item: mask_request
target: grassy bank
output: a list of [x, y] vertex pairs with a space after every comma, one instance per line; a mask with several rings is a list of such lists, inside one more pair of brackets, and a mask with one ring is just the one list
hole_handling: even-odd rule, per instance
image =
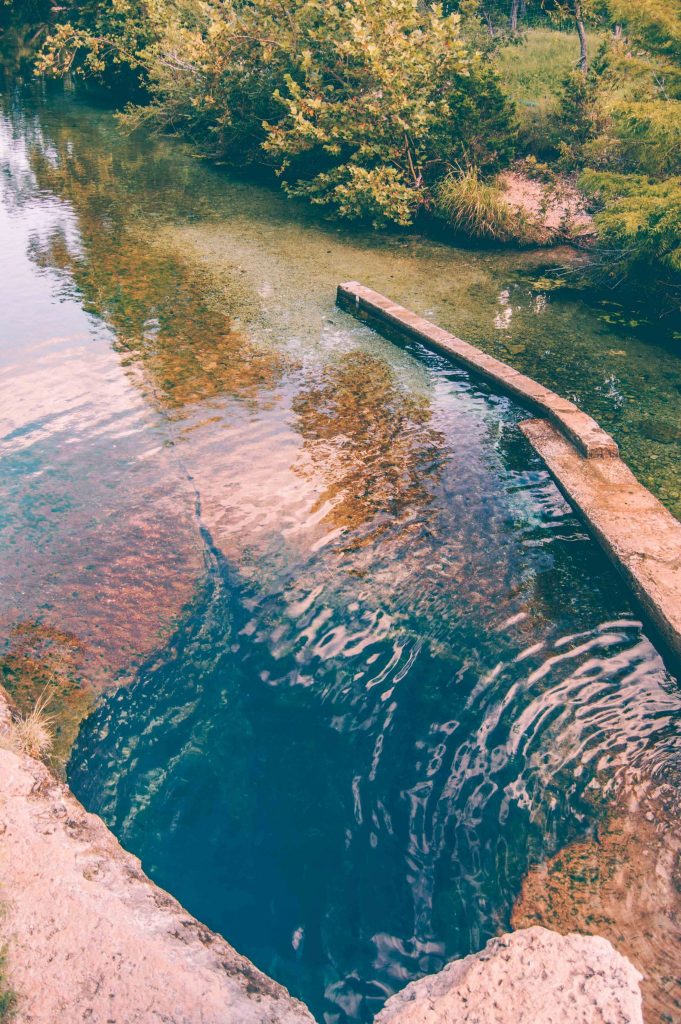
[[[505, 91], [516, 105], [519, 124], [521, 146], [528, 153], [544, 157], [557, 146], [556, 127], [552, 122], [559, 110], [561, 89], [566, 78], [576, 68], [579, 57], [579, 44], [577, 34], [541, 28], [529, 30], [519, 41], [501, 48], [498, 55], [499, 68]], [[601, 44], [603, 36], [592, 32], [589, 36], [589, 49], [592, 56]]]

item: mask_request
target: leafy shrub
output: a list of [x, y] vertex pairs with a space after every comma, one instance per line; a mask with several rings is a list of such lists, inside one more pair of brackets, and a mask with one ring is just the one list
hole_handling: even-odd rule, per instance
[[62, 18], [52, 28], [36, 60], [36, 73], [64, 75], [73, 70], [98, 77], [105, 85], [134, 94], [145, 77], [144, 63], [139, 59], [140, 52], [154, 39], [161, 20], [167, 12], [165, 0], [106, 0], [102, 4], [96, 0], [68, 0], [64, 5], [52, 7], [52, 14]]
[[468, 158], [487, 168], [507, 163], [513, 151], [510, 109], [489, 66], [477, 53], [470, 53], [462, 36], [458, 16], [445, 17], [435, 8], [424, 12], [415, 0], [348, 0], [344, 5], [325, 4], [323, 18], [307, 32], [297, 76], [287, 75], [284, 87], [275, 94], [283, 106], [283, 116], [267, 126], [266, 151], [276, 157], [279, 173], [291, 195], [303, 195], [346, 216], [370, 217], [375, 223], [410, 223], [419, 207], [431, 205], [430, 187], [457, 161]]
[[51, 5], [49, 0], [26, 0], [20, 5], [0, 0], [0, 66], [14, 76], [27, 68], [30, 72], [30, 66], [47, 33], [51, 14]]
[[[418, 211], [432, 206], [432, 186], [459, 161], [470, 161], [487, 170], [508, 165], [516, 142], [512, 106], [505, 97], [488, 53], [479, 51], [471, 0], [467, 0], [463, 15], [444, 16], [441, 6], [426, 7], [417, 0], [292, 0], [288, 3], [254, 0], [147, 0], [143, 8], [132, 0], [109, 0], [97, 6], [92, 30], [65, 23], [50, 37], [40, 67], [55, 71], [79, 64], [85, 70], [100, 73], [110, 59], [126, 61], [143, 69], [152, 101], [127, 113], [129, 128], [145, 122], [188, 135], [205, 153], [236, 166], [267, 164], [274, 169], [290, 194], [304, 196], [345, 218], [370, 220], [375, 224], [411, 224]], [[126, 7], [130, 12], [130, 26], [119, 26]]]
[[[579, 58], [579, 45], [576, 35], [538, 27], [529, 31], [513, 44], [504, 46], [499, 52], [499, 63], [504, 86], [516, 106], [520, 128], [519, 144], [522, 151], [540, 158], [553, 157], [558, 151], [560, 143], [570, 131], [561, 112], [561, 104], [566, 82], [576, 68]], [[589, 34], [590, 47], [597, 46], [601, 36]]]
[[579, 183], [595, 200], [597, 239], [592, 255], [597, 278], [614, 286], [637, 284], [644, 289], [651, 305], [657, 299], [660, 311], [678, 313], [681, 294], [681, 15], [680, 0], [608, 0], [611, 16], [619, 21], [623, 29], [602, 46], [588, 76], [573, 75], [565, 81], [558, 120], [565, 141], [561, 147], [561, 163], [564, 169], [584, 170]]
[[632, 102], [615, 106], [612, 111], [613, 129], [617, 138], [618, 147], [617, 158], [622, 168], [658, 178], [681, 174], [681, 100], [668, 100], [664, 102], [654, 101]]
[[677, 308], [681, 297], [681, 177], [673, 177], [657, 182], [641, 175], [586, 171], [581, 175], [580, 184], [598, 203], [599, 209], [595, 217], [599, 243], [596, 257], [604, 275], [612, 284], [619, 284], [633, 277], [648, 285], [651, 297], [656, 292], [670, 308]]

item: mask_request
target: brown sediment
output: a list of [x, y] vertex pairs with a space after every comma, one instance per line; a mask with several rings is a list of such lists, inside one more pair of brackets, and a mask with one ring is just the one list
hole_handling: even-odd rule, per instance
[[[50, 713], [56, 716], [57, 757], [65, 758], [80, 724], [100, 692], [131, 679], [137, 667], [166, 641], [186, 607], [191, 603], [205, 572], [204, 548], [196, 520], [191, 493], [158, 495], [167, 485], [162, 481], [153, 495], [161, 500], [141, 502], [119, 488], [102, 522], [97, 522], [85, 503], [66, 514], [68, 532], [63, 543], [54, 544], [47, 555], [29, 545], [16, 546], [14, 562], [3, 561], [4, 584], [15, 593], [24, 593], [25, 608], [7, 608], [3, 617], [4, 647], [0, 661], [2, 679], [20, 709], [27, 710], [44, 689], [51, 694]], [[69, 540], [80, 537], [76, 550]], [[182, 485], [178, 474], [172, 483]]]
[[[89, 151], [74, 157], [66, 138], [58, 134], [53, 141], [60, 157], [55, 162], [36, 146], [31, 151], [31, 165], [40, 186], [69, 201], [77, 211], [80, 243], [85, 254], [70, 247], [61, 230], [57, 230], [32, 250], [36, 264], [58, 270], [77, 285], [85, 308], [102, 318], [115, 330], [115, 347], [154, 403], [170, 413], [217, 396], [232, 396], [253, 401], [276, 385], [288, 365], [284, 357], [273, 349], [258, 346], [234, 325], [226, 307], [236, 305], [241, 315], [253, 305], [253, 296], [232, 278], [227, 282], [190, 263], [177, 249], [169, 249], [167, 237], [159, 242], [155, 228], [148, 229], [143, 209], [131, 214], [130, 198], [106, 160]], [[235, 293], [238, 301], [229, 303]]]
[[324, 521], [333, 528], [356, 531], [368, 527], [360, 538], [354, 537], [353, 546], [366, 546], [385, 530], [394, 530], [395, 524], [408, 520], [412, 530], [423, 528], [424, 518], [433, 514], [431, 493], [424, 469], [436, 463], [443, 450], [445, 438], [431, 423], [432, 410], [425, 396], [415, 396], [400, 388], [393, 370], [384, 360], [360, 351], [353, 351], [340, 356], [337, 363], [328, 368], [322, 381], [303, 388], [292, 403], [298, 418], [296, 425], [303, 438], [303, 450], [293, 469], [303, 477], [321, 478], [326, 482], [314, 505], [313, 512], [328, 506]]
[[123, 365], [155, 404], [171, 414], [188, 406], [224, 395], [255, 401], [260, 392], [273, 389], [288, 364], [276, 351], [258, 346], [233, 325], [223, 306], [226, 296], [219, 281], [180, 258], [179, 254], [162, 251], [152, 237], [140, 228], [124, 228], [112, 239], [100, 226], [87, 207], [79, 212], [79, 225], [90, 255], [87, 261], [70, 251], [57, 231], [34, 255], [36, 262], [69, 275], [81, 291], [86, 307], [101, 316], [115, 331], [114, 349], [122, 356]]
[[534, 868], [525, 879], [511, 922], [516, 929], [539, 924], [564, 934], [576, 931], [605, 937], [641, 971], [645, 1024], [676, 1024], [681, 1018], [681, 838], [673, 827], [661, 801], [653, 793], [628, 791], [628, 807], [623, 801], [599, 828], [596, 838], [571, 845], [549, 861]]
[[[195, 410], [204, 420], [212, 399], [235, 397], [250, 405], [277, 385], [287, 365], [281, 355], [253, 344], [231, 321], [224, 281], [197, 269], [166, 243], [159, 244], [141, 216], [134, 216], [128, 195], [107, 156], [86, 148], [75, 155], [65, 133], [55, 135], [56, 160], [46, 155], [44, 142], [35, 141], [28, 155], [39, 185], [70, 202], [78, 216], [79, 244], [75, 247], [59, 225], [31, 246], [32, 260], [58, 273], [65, 289], [76, 287], [84, 308], [104, 320], [115, 332], [113, 345], [126, 372], [112, 373], [117, 357], [86, 358], [76, 347], [60, 355], [59, 380], [39, 366], [34, 379], [28, 375], [21, 398], [4, 411], [14, 428], [38, 408], [61, 412], [86, 394], [97, 412], [111, 408], [147, 418], [151, 429], [132, 450], [136, 457], [131, 470], [120, 455], [110, 478], [103, 478], [97, 459], [82, 461], [82, 498], [61, 495], [60, 529], [47, 550], [39, 551], [33, 534], [18, 535], [12, 557], [2, 561], [6, 593], [22, 594], [21, 608], [8, 603], [1, 622], [5, 639], [0, 671], [19, 709], [28, 710], [45, 688], [51, 695], [50, 712], [55, 718], [57, 758], [63, 760], [98, 692], [131, 679], [136, 667], [161, 646], [194, 596], [205, 571], [204, 548], [196, 515], [196, 493], [169, 441], [158, 443], [148, 405], [188, 430], [197, 428]], [[64, 447], [55, 458], [67, 470], [57, 478], [68, 481], [69, 457]], [[248, 305], [242, 288], [237, 299], [240, 311]], [[49, 522], [54, 515], [52, 500], [44, 518]]]
[[54, 740], [52, 754], [56, 765], [65, 762], [77, 735], [80, 724], [93, 707], [95, 695], [92, 689], [81, 684], [78, 666], [81, 645], [76, 635], [45, 625], [24, 622], [16, 625], [12, 631], [7, 652], [0, 662], [3, 683], [20, 713], [29, 714], [39, 701], [45, 700]]

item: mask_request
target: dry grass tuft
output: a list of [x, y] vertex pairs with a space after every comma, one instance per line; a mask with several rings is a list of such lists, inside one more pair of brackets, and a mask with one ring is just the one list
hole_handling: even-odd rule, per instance
[[25, 715], [19, 715], [11, 721], [4, 733], [0, 738], [8, 748], [35, 758], [43, 760], [48, 757], [52, 750], [54, 741], [53, 730], [54, 716], [46, 713], [53, 695], [46, 687], [39, 697], [31, 711]]
[[0, 948], [0, 1024], [8, 1024], [13, 1019], [16, 1006], [16, 998], [15, 994], [8, 986], [6, 979], [6, 952], [4, 948]]

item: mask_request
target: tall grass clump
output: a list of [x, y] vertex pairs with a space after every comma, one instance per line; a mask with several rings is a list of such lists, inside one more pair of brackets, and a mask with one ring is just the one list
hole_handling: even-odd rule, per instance
[[451, 172], [436, 186], [435, 203], [437, 214], [456, 231], [475, 238], [505, 242], [513, 240], [524, 242], [531, 241], [531, 226], [523, 215], [509, 205], [501, 188], [492, 182], [484, 182], [475, 168], [470, 168], [457, 172]]

